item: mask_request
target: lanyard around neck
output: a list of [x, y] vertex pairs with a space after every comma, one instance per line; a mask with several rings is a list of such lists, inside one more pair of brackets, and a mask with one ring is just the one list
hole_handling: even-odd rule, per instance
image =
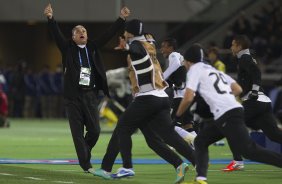
[[[88, 63], [90, 69], [91, 71], [90, 59], [89, 61], [88, 51], [85, 45], [85, 49]], [[82, 60], [80, 52], [80, 50], [78, 50], [79, 58], [81, 68], [82, 66]]]

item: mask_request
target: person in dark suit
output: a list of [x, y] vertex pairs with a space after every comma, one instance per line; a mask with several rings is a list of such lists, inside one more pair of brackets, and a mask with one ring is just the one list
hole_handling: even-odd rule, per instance
[[[99, 51], [116, 33], [120, 29], [124, 27], [125, 19], [130, 14], [130, 10], [126, 7], [121, 9], [120, 17], [115, 22], [110, 29], [106, 30], [102, 36], [98, 40], [94, 41], [88, 40], [87, 31], [82, 25], [75, 26], [72, 30], [72, 40], [66, 40], [53, 16], [53, 10], [50, 3], [45, 8], [44, 13], [48, 20], [48, 27], [55, 39], [57, 45], [62, 55], [62, 59], [64, 78], [64, 92], [65, 106], [73, 140], [81, 168], [87, 173], [93, 173], [94, 171], [90, 162], [92, 149], [95, 145], [99, 137], [100, 131], [98, 107], [98, 91], [102, 90], [106, 96], [109, 96], [109, 91], [104, 67], [100, 57]], [[86, 127], [86, 133], [84, 133], [84, 127]]]

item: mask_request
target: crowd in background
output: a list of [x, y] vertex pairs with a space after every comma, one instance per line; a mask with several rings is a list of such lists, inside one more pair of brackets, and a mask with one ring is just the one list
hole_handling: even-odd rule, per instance
[[[229, 27], [223, 42], [223, 49], [230, 49], [232, 39], [235, 35], [239, 34], [243, 34], [247, 35], [250, 39], [252, 43], [252, 53], [257, 59], [260, 63], [262, 71], [264, 69], [263, 65], [268, 65], [279, 62], [282, 67], [282, 36], [282, 5], [281, 1], [271, 1], [265, 5], [261, 6], [258, 12], [254, 14], [249, 15], [242, 11], [239, 16], [235, 22], [231, 25]], [[229, 67], [229, 70], [234, 70], [234, 67]], [[267, 70], [264, 72], [273, 72], [268, 70]], [[228, 60], [231, 58], [224, 58]], [[225, 62], [229, 64], [231, 62]]]
[[[54, 118], [65, 117], [62, 93], [63, 85], [62, 69], [60, 65], [58, 65], [55, 71], [51, 71], [49, 67], [45, 66], [41, 71], [37, 72], [32, 71], [32, 69], [28, 67], [25, 61], [20, 61], [16, 67], [3, 68], [0, 74], [0, 82], [2, 91], [7, 94], [9, 103], [9, 117], [44, 118]], [[265, 66], [275, 63], [282, 65], [282, 4], [279, 0], [274, 2], [270, 1], [268, 4], [261, 7], [259, 12], [251, 15], [247, 15], [243, 11], [238, 18], [229, 28], [226, 34], [222, 47], [223, 49], [219, 49], [218, 54], [219, 59], [226, 65], [226, 72], [236, 72], [236, 62], [232, 61], [232, 58], [230, 54], [225, 54], [224, 49], [229, 49], [230, 49], [232, 38], [237, 34], [245, 34], [252, 40], [252, 47], [254, 54], [261, 66], [262, 71]], [[282, 80], [275, 83], [277, 85], [268, 93], [272, 99], [274, 112], [282, 117]], [[122, 98], [116, 97], [116, 99], [124, 106]], [[209, 43], [211, 47], [218, 46], [213, 43]], [[265, 72], [273, 72], [270, 70], [265, 70]], [[208, 50], [212, 50], [210, 47]]]
[[[279, 75], [281, 79], [274, 82], [274, 86], [271, 87], [267, 92], [270, 97], [272, 101], [272, 106], [274, 112], [278, 118], [282, 123], [282, 77], [281, 73], [282, 69], [282, 1], [269, 1], [266, 5], [262, 5], [257, 13], [251, 14], [247, 14], [244, 12], [240, 12], [240, 14], [233, 24], [230, 25], [224, 39], [222, 46], [219, 50], [218, 58], [226, 65], [226, 71], [235, 73], [237, 69], [237, 64], [232, 56], [229, 51], [231, 44], [234, 35], [242, 34], [246, 35], [250, 38], [251, 44], [251, 52], [254, 57], [258, 63], [262, 72], [266, 73]], [[210, 48], [221, 47], [212, 42], [209, 45]]]
[[19, 118], [23, 117], [28, 118], [57, 118], [65, 116], [64, 112], [62, 92], [63, 82], [62, 70], [59, 64], [54, 72], [50, 70], [48, 66], [44, 66], [42, 70], [38, 72], [34, 72], [28, 67], [24, 61], [20, 61], [16, 67], [7, 68], [1, 71], [1, 77], [5, 80], [1, 80], [1, 84], [3, 91], [7, 94], [9, 103], [9, 116]]

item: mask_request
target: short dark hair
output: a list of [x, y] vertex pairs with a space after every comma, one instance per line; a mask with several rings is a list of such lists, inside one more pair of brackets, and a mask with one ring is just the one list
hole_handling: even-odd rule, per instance
[[236, 35], [233, 39], [236, 43], [236, 44], [241, 46], [243, 50], [244, 49], [248, 49], [250, 47], [251, 43], [249, 39], [246, 35]]
[[139, 36], [143, 35], [144, 31], [144, 29], [143, 22], [137, 19], [132, 19], [134, 20], [131, 20], [125, 23], [125, 31], [126, 31], [134, 35], [135, 36]]
[[173, 38], [167, 38], [162, 41], [168, 43], [168, 46], [174, 47], [173, 48], [175, 51], [177, 48], [177, 40]]
[[204, 55], [204, 51], [201, 45], [196, 43], [194, 44], [190, 47], [188, 48], [184, 54], [184, 58], [185, 60], [190, 62], [195, 63], [203, 61]]

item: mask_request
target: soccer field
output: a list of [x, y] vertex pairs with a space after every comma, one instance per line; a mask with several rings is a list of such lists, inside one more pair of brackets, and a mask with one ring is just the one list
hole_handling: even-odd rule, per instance
[[[142, 134], [135, 134], [133, 137], [133, 156], [135, 164], [134, 168], [136, 172], [136, 176], [130, 179], [116, 180], [104, 180], [82, 172], [81, 168], [76, 163], [76, 155], [72, 141], [67, 120], [21, 120], [13, 119], [10, 129], [0, 129], [0, 184], [9, 184], [58, 183], [81, 184], [110, 184], [114, 183], [119, 184], [166, 184], [173, 183], [175, 176], [175, 172], [172, 166], [165, 163], [147, 147]], [[211, 163], [209, 168], [208, 179], [208, 183], [221, 184], [229, 183], [232, 184], [265, 184], [274, 183], [278, 184], [282, 183], [282, 170], [278, 168], [261, 164], [252, 163], [246, 164], [245, 171], [226, 173], [221, 172], [220, 169], [226, 165], [221, 163], [226, 163], [231, 159], [231, 155], [227, 145], [221, 147], [217, 146], [210, 146], [210, 153]], [[104, 133], [100, 137], [96, 147], [92, 150], [93, 168], [100, 168], [100, 163], [111, 135]], [[185, 179], [185, 182], [192, 182], [195, 176], [195, 172], [191, 166]], [[121, 165], [116, 163], [114, 171]]]

